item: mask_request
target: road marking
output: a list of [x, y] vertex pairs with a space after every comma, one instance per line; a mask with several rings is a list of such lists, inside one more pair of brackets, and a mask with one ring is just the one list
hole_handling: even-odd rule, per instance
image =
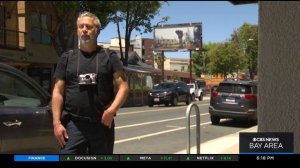
[[[125, 128], [138, 126], [152, 124], [164, 122], [183, 119], [187, 118], [185, 117], [177, 117], [179, 118], [174, 118], [170, 119], [160, 120], [148, 122], [139, 123], [135, 124], [122, 126], [116, 127], [114, 128], [116, 129], [120, 129]], [[207, 115], [210, 113], [203, 113], [205, 114], [200, 114], [200, 116]], [[195, 117], [197, 115], [191, 115], [191, 117]]]
[[[216, 138], [211, 140], [206, 141], [200, 144], [200, 154], [238, 154], [239, 152], [239, 133], [242, 132], [257, 132], [257, 125], [256, 125], [249, 128], [238, 131], [234, 133], [228, 134], [221, 137]], [[192, 146], [190, 150], [190, 154], [196, 154], [196, 146]], [[186, 148], [175, 153], [173, 154], [186, 154], [187, 152]]]
[[182, 126], [179, 126], [169, 125], [165, 126], [168, 128], [178, 128]]
[[[115, 141], [115, 144], [126, 142], [136, 140], [140, 140], [140, 139], [154, 136], [167, 133], [172, 132], [178, 131], [181, 130], [186, 129], [186, 127], [179, 127], [181, 128], [172, 129], [159, 132], [148, 134], [140, 136], [138, 136], [130, 138], [119, 140]], [[201, 126], [211, 124], [211, 122], [206, 122], [201, 124], [199, 125]], [[190, 128], [192, 128], [196, 126], [196, 123], [195, 125], [191, 125]]]
[[[188, 106], [184, 106], [182, 107], [178, 107], [166, 108], [160, 109], [146, 110], [139, 111], [129, 112], [117, 113], [117, 116], [124, 115], [129, 115], [139, 113], [144, 113], [156, 111], [162, 111], [174, 109], [185, 108]], [[200, 106], [205, 106], [210, 104], [208, 103], [204, 104], [197, 105]]]

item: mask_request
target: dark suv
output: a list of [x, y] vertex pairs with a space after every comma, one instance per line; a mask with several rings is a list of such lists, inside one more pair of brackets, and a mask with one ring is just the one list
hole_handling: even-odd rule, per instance
[[221, 118], [245, 119], [257, 121], [257, 82], [249, 81], [244, 81], [226, 80], [221, 82], [217, 88], [217, 89], [212, 90], [210, 102], [209, 111], [211, 119], [212, 124], [219, 124]]
[[176, 106], [178, 102], [185, 102], [187, 105], [190, 104], [191, 100], [190, 89], [186, 83], [181, 81], [168, 81], [170, 82], [165, 82], [158, 84], [154, 85], [154, 86], [148, 95], [148, 103], [149, 107], [153, 107], [154, 104], [164, 104], [167, 106], [171, 103], [172, 106]]

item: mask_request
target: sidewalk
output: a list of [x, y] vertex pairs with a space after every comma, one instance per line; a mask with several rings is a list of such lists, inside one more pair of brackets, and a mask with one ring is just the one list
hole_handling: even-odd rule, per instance
[[[200, 144], [200, 154], [239, 154], [239, 132], [257, 132], [257, 125], [250, 128], [231, 134], [212, 140], [210, 140]], [[191, 154], [196, 154], [196, 146], [193, 146], [190, 151]], [[186, 154], [186, 149], [174, 153], [177, 154]]]

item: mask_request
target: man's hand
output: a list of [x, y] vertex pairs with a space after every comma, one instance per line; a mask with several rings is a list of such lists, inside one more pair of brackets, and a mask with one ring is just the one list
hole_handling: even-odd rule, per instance
[[59, 143], [61, 147], [64, 147], [66, 144], [66, 140], [69, 138], [66, 130], [64, 126], [60, 123], [56, 124], [54, 126], [54, 134]]
[[109, 108], [105, 110], [102, 116], [101, 123], [110, 128], [111, 128], [111, 125], [114, 118], [114, 116], [116, 112], [116, 111], [111, 108]]

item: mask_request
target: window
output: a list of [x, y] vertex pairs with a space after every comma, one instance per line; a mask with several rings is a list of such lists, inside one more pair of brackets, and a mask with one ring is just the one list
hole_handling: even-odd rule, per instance
[[251, 86], [245, 85], [235, 85], [236, 89], [235, 87], [236, 91], [236, 93], [243, 94], [250, 94], [251, 92]]
[[153, 80], [151, 75], [147, 75], [146, 78], [146, 86], [150, 88], [154, 87], [153, 86]]
[[51, 18], [49, 15], [34, 13], [31, 16], [31, 35], [32, 41], [33, 43], [46, 44], [51, 44], [51, 38], [49, 34], [49, 32], [51, 29]]
[[181, 68], [182, 73], [185, 69], [185, 67], [183, 65]]
[[0, 82], [0, 108], [1, 106], [12, 107], [38, 107], [41, 103], [40, 99], [38, 95], [32, 87], [25, 81], [17, 77], [12, 75], [5, 72], [0, 72], [0, 77], [1, 75]]
[[[64, 21], [61, 26], [59, 31], [56, 37], [56, 41], [55, 43], [62, 48], [65, 48], [66, 50], [74, 48], [74, 44], [75, 40], [74, 37], [74, 27], [76, 27], [77, 26], [73, 23], [69, 21]], [[64, 38], [61, 38], [62, 37]]]
[[217, 89], [218, 92], [232, 93], [233, 91], [233, 85], [231, 84], [220, 84], [220, 85]]
[[28, 75], [32, 78], [46, 90], [50, 93], [51, 93], [51, 69], [49, 68], [29, 68], [28, 71]]

